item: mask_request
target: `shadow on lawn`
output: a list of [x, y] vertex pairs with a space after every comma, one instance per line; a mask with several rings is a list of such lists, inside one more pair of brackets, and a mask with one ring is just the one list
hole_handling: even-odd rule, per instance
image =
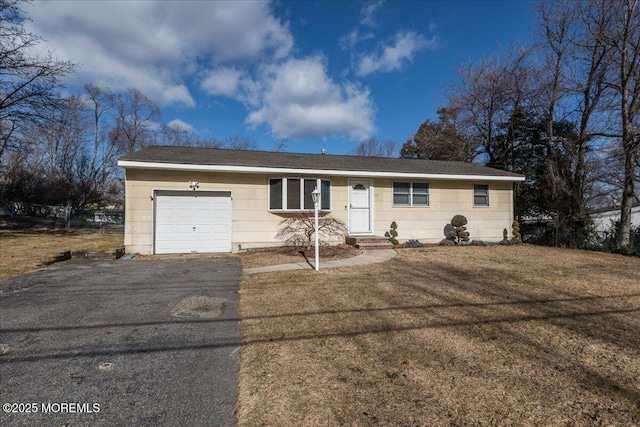
[[[611, 316], [638, 313], [640, 308], [629, 308], [613, 310], [570, 312], [547, 315], [534, 315], [488, 319], [473, 321], [432, 321], [425, 325], [368, 327], [360, 330], [306, 334], [245, 340], [241, 342], [237, 340], [213, 337], [210, 342], [200, 343], [193, 343], [186, 340], [167, 342], [163, 345], [150, 345], [133, 342], [122, 342], [110, 345], [95, 345], [88, 347], [65, 348], [62, 352], [51, 349], [32, 349], [28, 355], [10, 354], [0, 358], [0, 365], [21, 362], [36, 362], [46, 360], [89, 358], [104, 356], [112, 357], [116, 355], [134, 356], [164, 352], [176, 352], [194, 350], [205, 350], [225, 347], [231, 348], [277, 342], [353, 337], [378, 333], [403, 332], [415, 330], [445, 328], [456, 328], [458, 333], [471, 326], [494, 326], [493, 333], [515, 341], [540, 351], [532, 352], [539, 359], [541, 354], [544, 359], [543, 363], [548, 366], [570, 366], [579, 377], [582, 383], [604, 390], [608, 393], [622, 397], [639, 409], [640, 391], [626, 386], [588, 367], [576, 363], [555, 352], [547, 350], [540, 344], [522, 335], [515, 336], [511, 325], [524, 322], [555, 322], [568, 319], [576, 321], [587, 318], [610, 320]], [[238, 319], [224, 319], [222, 320], [199, 320], [168, 322], [133, 323], [118, 325], [97, 325], [62, 328], [42, 328], [4, 329], [0, 332], [0, 336], [16, 332], [42, 332], [58, 330], [98, 328], [128, 328], [132, 326], [151, 326], [156, 324], [173, 323], [177, 326], [184, 326], [189, 330], [188, 324], [197, 323], [230, 322]], [[362, 310], [367, 313], [381, 310]], [[400, 306], [390, 310], [404, 310]], [[408, 310], [415, 310], [415, 307], [407, 307]]]
[[[515, 342], [519, 345], [509, 349], [525, 360], [530, 359], [547, 366], [569, 371], [581, 383], [624, 399], [637, 409], [640, 401], [640, 391], [554, 349], [551, 343], [547, 344], [518, 330], [518, 326], [526, 323], [547, 325], [564, 329], [578, 335], [588, 342], [595, 341], [607, 343], [637, 355], [640, 345], [640, 305], [636, 299], [640, 296], [638, 292], [602, 295], [587, 295], [549, 285], [545, 287], [524, 274], [514, 276], [498, 269], [485, 268], [481, 271], [462, 271], [445, 264], [431, 263], [428, 269], [402, 260], [394, 260], [388, 264], [391, 278], [396, 270], [404, 272], [413, 279], [382, 289], [370, 285], [365, 291], [388, 303], [387, 307], [347, 307], [340, 309], [299, 311], [292, 313], [258, 315], [239, 318], [158, 320], [154, 321], [60, 326], [39, 325], [0, 329], [0, 342], [10, 342], [23, 333], [53, 334], [79, 330], [122, 329], [135, 327], [152, 329], [159, 324], [186, 330], [180, 337], [158, 343], [123, 341], [62, 348], [30, 348], [28, 352], [8, 353], [0, 358], [0, 364], [119, 355], [135, 355], [257, 345], [270, 343], [333, 338], [351, 338], [371, 334], [384, 334], [429, 329], [450, 328], [474, 341], [480, 341], [488, 335], [495, 337], [496, 345]], [[242, 340], [211, 336], [199, 341], [190, 340], [188, 330], [194, 326], [225, 322], [240, 322], [285, 320], [292, 327], [284, 334], [272, 332], [264, 322], [254, 337]], [[93, 296], [109, 293], [153, 292], [155, 287], [140, 283], [140, 287], [122, 287], [98, 284], [87, 291]], [[50, 298], [69, 297], [69, 289], [60, 286], [58, 295], [48, 295], [44, 302], [49, 304]], [[343, 324], [341, 316], [358, 315], [354, 324]], [[175, 292], [167, 283], [160, 283], [160, 292]], [[413, 301], [428, 300], [434, 302], [406, 304], [407, 300]], [[478, 327], [485, 328], [485, 337], [478, 336]], [[353, 278], [349, 272], [341, 280], [347, 282]], [[623, 377], [631, 382], [630, 373], [624, 372]], [[321, 294], [309, 298], [322, 298]]]
[[[428, 272], [424, 272], [402, 261], [401, 269], [412, 269], [411, 274], [417, 279], [410, 283], [402, 283], [397, 286], [428, 295], [453, 306], [460, 305], [467, 307], [480, 306], [484, 304], [488, 306], [517, 306], [525, 311], [531, 319], [538, 317], [548, 320], [557, 320], [551, 324], [571, 330], [583, 336], [607, 342], [627, 349], [640, 349], [640, 317], [628, 322], [615, 316], [607, 316], [596, 323], [572, 322], [572, 317], [597, 313], [603, 315], [610, 310], [612, 315], [619, 308], [631, 313], [640, 309], [640, 304], [628, 300], [640, 297], [640, 293], [627, 293], [616, 295], [593, 296], [558, 288], [549, 284], [542, 286], [533, 275], [520, 275], [493, 268], [485, 268], [481, 271], [463, 270], [444, 265], [437, 265]], [[486, 303], [469, 303], [469, 299], [491, 301]], [[433, 286], [434, 281], [440, 285]]]

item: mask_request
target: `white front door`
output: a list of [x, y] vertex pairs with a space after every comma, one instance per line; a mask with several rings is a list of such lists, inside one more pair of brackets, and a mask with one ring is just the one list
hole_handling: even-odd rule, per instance
[[372, 181], [368, 180], [349, 180], [349, 234], [368, 233], [372, 233]]

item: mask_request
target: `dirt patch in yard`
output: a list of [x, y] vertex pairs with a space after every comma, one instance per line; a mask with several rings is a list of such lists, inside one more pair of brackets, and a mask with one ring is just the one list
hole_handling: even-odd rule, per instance
[[37, 269], [65, 251], [93, 251], [114, 249], [123, 246], [123, 233], [113, 233], [87, 232], [73, 229], [69, 230], [39, 226], [29, 227], [23, 227], [10, 223], [0, 223], [0, 245], [2, 252], [0, 259], [0, 280], [9, 277]]
[[238, 408], [239, 425], [415, 425], [424, 426], [479, 425], [627, 426], [640, 424], [640, 263], [637, 259], [608, 254], [535, 247], [431, 247], [419, 249], [402, 249], [394, 260], [380, 264], [342, 269], [266, 273], [243, 277], [241, 285], [242, 347]]
[[[278, 247], [262, 249], [252, 250], [239, 254], [244, 268], [251, 268], [282, 264], [306, 262], [314, 263], [314, 247], [307, 251], [303, 248], [287, 247]], [[337, 245], [333, 246], [320, 246], [320, 260], [325, 261], [338, 259], [349, 258], [360, 254], [361, 250], [348, 245]]]

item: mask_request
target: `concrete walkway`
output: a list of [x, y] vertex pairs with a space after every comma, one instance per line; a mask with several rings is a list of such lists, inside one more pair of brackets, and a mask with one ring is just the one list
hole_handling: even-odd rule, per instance
[[[331, 268], [349, 267], [383, 262], [394, 258], [398, 253], [392, 249], [385, 249], [383, 250], [373, 250], [363, 251], [362, 254], [352, 257], [343, 259], [328, 261], [320, 261], [320, 270]], [[253, 274], [257, 273], [305, 269], [312, 270], [314, 267], [308, 263], [304, 262], [294, 263], [268, 266], [243, 269], [243, 274]], [[313, 265], [314, 259], [309, 260]]]

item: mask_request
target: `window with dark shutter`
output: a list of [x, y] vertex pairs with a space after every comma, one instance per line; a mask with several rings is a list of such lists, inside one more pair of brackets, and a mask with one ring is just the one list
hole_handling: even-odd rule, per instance
[[283, 178], [269, 178], [269, 210], [276, 211], [310, 211], [315, 210], [311, 194], [317, 186], [321, 194], [320, 197], [320, 209], [326, 211], [331, 210], [331, 181], [317, 178], [299, 178], [287, 177]]
[[269, 209], [274, 210], [279, 210], [283, 209], [283, 204], [282, 206], [283, 198], [282, 199], [283, 190], [282, 179], [269, 179]]
[[301, 210], [300, 199], [300, 187], [301, 189], [300, 179], [287, 179], [287, 210]]

